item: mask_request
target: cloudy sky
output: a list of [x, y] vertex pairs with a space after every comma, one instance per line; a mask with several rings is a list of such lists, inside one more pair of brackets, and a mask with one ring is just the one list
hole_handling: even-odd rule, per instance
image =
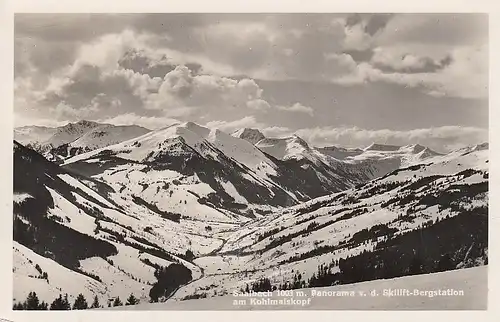
[[154, 130], [179, 121], [192, 121], [230, 131], [243, 127], [260, 128], [267, 136], [281, 136], [295, 133], [316, 145], [366, 146], [372, 143], [405, 144], [420, 143], [441, 151], [486, 141], [488, 137], [488, 16], [478, 14], [153, 14], [15, 14], [15, 95], [14, 108], [15, 126], [32, 125], [55, 126], [82, 119], [101, 121], [117, 124], [138, 124]]

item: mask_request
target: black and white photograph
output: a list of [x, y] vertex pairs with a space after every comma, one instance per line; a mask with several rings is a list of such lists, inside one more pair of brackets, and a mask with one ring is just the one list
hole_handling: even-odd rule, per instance
[[489, 14], [477, 13], [156, 13], [18, 13], [14, 14], [13, 109], [13, 152], [12, 259], [12, 310], [182, 311], [343, 310], [488, 310], [489, 109]]

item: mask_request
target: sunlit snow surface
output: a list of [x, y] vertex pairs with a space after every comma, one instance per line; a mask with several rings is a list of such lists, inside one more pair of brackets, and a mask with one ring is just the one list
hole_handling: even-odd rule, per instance
[[[486, 310], [488, 297], [488, 266], [430, 274], [403, 277], [394, 279], [380, 280], [322, 288], [295, 290], [300, 292], [304, 292], [304, 296], [295, 296], [295, 299], [306, 300], [311, 299], [310, 304], [280, 305], [261, 305], [251, 302], [247, 297], [246, 304], [235, 303], [234, 300], [245, 299], [236, 297], [231, 294], [214, 298], [178, 301], [172, 300], [159, 304], [140, 304], [135, 306], [117, 307], [111, 310]], [[449, 291], [456, 296], [430, 296], [429, 293], [438, 290], [445, 292]], [[404, 295], [404, 290], [414, 293], [417, 289], [421, 295]], [[290, 298], [286, 296], [280, 296], [275, 292], [272, 299], [279, 299]], [[377, 292], [378, 296], [371, 296], [372, 291]], [[365, 292], [365, 297], [357, 292]], [[318, 294], [326, 294], [326, 296], [318, 296]], [[314, 290], [316, 296], [311, 296]], [[393, 296], [389, 296], [391, 289]], [[399, 296], [395, 294], [403, 294]]]
[[[71, 175], [63, 174], [59, 178], [98, 201], [94, 202], [72, 191], [77, 203], [71, 202], [55, 190], [47, 188], [55, 204], [46, 215], [60, 217], [62, 224], [82, 233], [109, 241], [118, 248], [118, 254], [105, 259], [94, 257], [80, 261], [80, 270], [100, 276], [101, 282], [67, 269], [49, 259], [40, 256], [18, 243], [14, 243], [14, 301], [25, 299], [29, 291], [36, 291], [41, 300], [51, 301], [62, 292], [74, 296], [82, 292], [88, 300], [95, 294], [103, 298], [101, 302], [119, 295], [123, 300], [132, 293], [144, 302], [155, 279], [153, 269], [142, 261], [147, 257], [151, 262], [166, 266], [171, 262], [140, 252], [134, 248], [109, 240], [109, 235], [103, 232], [95, 233], [95, 219], [77, 204], [98, 208], [110, 220], [101, 222], [101, 226], [114, 231], [127, 234], [127, 238], [140, 237], [168, 252], [183, 253], [189, 248], [197, 258], [191, 263], [177, 259], [193, 271], [193, 281], [179, 289], [172, 297], [172, 301], [203, 294], [210, 297], [229, 293], [256, 279], [268, 277], [276, 284], [292, 278], [295, 272], [301, 272], [304, 279], [311, 277], [319, 264], [370, 250], [375, 246], [372, 242], [290, 263], [279, 264], [290, 257], [310, 251], [319, 245], [335, 245], [362, 229], [383, 223], [400, 231], [415, 228], [426, 221], [455, 215], [449, 210], [439, 211], [436, 206], [417, 210], [413, 222], [393, 222], [396, 217], [407, 210], [407, 204], [397, 208], [381, 207], [382, 203], [401, 193], [402, 186], [362, 197], [370, 188], [389, 183], [411, 184], [420, 178], [434, 175], [451, 176], [435, 180], [435, 186], [412, 191], [416, 198], [453, 184], [486, 182], [488, 178], [479, 173], [466, 177], [456, 176], [460, 172], [469, 168], [488, 172], [488, 150], [479, 146], [445, 155], [431, 154], [422, 157], [423, 150], [416, 146], [389, 148], [373, 146], [357, 155], [349, 157], [352, 163], [374, 162], [387, 157], [387, 163], [378, 163], [374, 171], [388, 172], [392, 166], [379, 165], [397, 161], [407, 166], [422, 163], [420, 167], [397, 171], [361, 187], [322, 197], [285, 209], [270, 208], [271, 212], [254, 220], [226, 211], [198, 203], [195, 194], [204, 196], [214, 191], [210, 186], [200, 181], [196, 175], [187, 177], [170, 170], [152, 170], [145, 175], [141, 164], [117, 165], [93, 177], [107, 184], [115, 191], [104, 196]], [[204, 148], [204, 142], [210, 142], [237, 161], [252, 165], [265, 170], [256, 177], [263, 180], [274, 169], [262, 167], [267, 164], [266, 157], [251, 145], [234, 147], [233, 142], [236, 138], [188, 123], [160, 130], [165, 136], [149, 133], [111, 147], [121, 157], [139, 161], [146, 157], [151, 150], [161, 147], [166, 138], [180, 136], [200, 153], [217, 158], [216, 151]], [[370, 303], [336, 299], [336, 308], [418, 308], [424, 307], [433, 308], [437, 305], [454, 305], [458, 308], [467, 308], [466, 304], [479, 305], [480, 295], [477, 300], [444, 300], [437, 302], [410, 299], [396, 307], [392, 299], [372, 299]], [[365, 213], [330, 224], [266, 250], [273, 239], [302, 231], [313, 221], [319, 225], [328, 223], [358, 207], [367, 208]], [[267, 153], [282, 157], [302, 155], [323, 162], [328, 159], [316, 150], [305, 147], [296, 138], [292, 138], [293, 143]], [[136, 195], [160, 210], [179, 214], [183, 217], [178, 223], [167, 219], [133, 201]], [[239, 203], [248, 202], [236, 189], [232, 183], [220, 180], [223, 189]], [[472, 209], [487, 205], [488, 193], [482, 193], [463, 206]], [[483, 280], [469, 276], [457, 279], [463, 281], [476, 281], [462, 287], [470, 287], [471, 292], [479, 292]], [[67, 163], [85, 160], [100, 153], [103, 149], [73, 157]], [[204, 308], [203, 300], [196, 301], [174, 302], [180, 307], [193, 305]], [[14, 202], [19, 204], [32, 197], [26, 193], [14, 195]], [[48, 274], [48, 281], [38, 278], [37, 264]], [[323, 298], [314, 308], [328, 308], [332, 303]], [[208, 301], [227, 301], [218, 305], [225, 306], [228, 299], [218, 298]], [[165, 181], [179, 183], [164, 189]], [[136, 141], [142, 144], [131, 149]], [[259, 235], [270, 235], [259, 240]], [[152, 309], [161, 309], [161, 304]]]

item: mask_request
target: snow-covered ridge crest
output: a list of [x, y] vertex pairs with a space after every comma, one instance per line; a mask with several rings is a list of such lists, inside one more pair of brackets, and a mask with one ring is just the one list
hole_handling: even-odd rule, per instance
[[257, 129], [245, 128], [243, 128], [236, 131], [231, 134], [232, 136], [247, 140], [248, 141], [253, 144], [255, 144], [265, 138], [264, 134]]
[[[149, 242], [167, 252], [193, 272], [193, 280], [176, 291], [171, 300], [230, 293], [262, 277], [269, 277], [273, 285], [294, 279], [292, 271], [299, 272], [306, 281], [316, 274], [318, 264], [328, 264], [335, 274], [341, 267], [334, 261], [372, 251], [386, 237], [377, 235], [375, 240], [364, 240], [362, 231], [392, 234], [407, 233], [440, 222], [440, 231], [430, 236], [444, 237], [448, 232], [455, 233], [457, 226], [468, 230], [468, 225], [447, 226], [448, 217], [472, 216], [472, 223], [485, 220], [480, 212], [487, 206], [488, 151], [477, 147], [470, 147], [474, 151], [435, 156], [413, 166], [399, 168], [374, 180], [298, 204], [272, 207], [267, 200], [263, 206], [250, 199], [257, 184], [265, 181], [263, 176], [227, 161], [234, 142], [237, 152], [249, 150], [249, 157], [266, 156], [250, 143], [215, 129], [210, 129], [191, 123], [181, 123], [111, 146], [87, 153], [73, 169], [51, 163], [38, 154], [15, 143], [14, 152], [17, 162], [15, 182], [17, 189], [18, 226], [36, 225], [37, 221], [28, 221], [31, 210], [46, 206], [45, 219], [57, 221], [74, 235], [85, 239], [82, 247], [98, 242], [96, 251], [79, 260], [81, 270], [98, 276], [102, 282], [84, 275], [77, 270], [64, 269], [55, 261], [49, 260], [28, 248], [15, 243], [15, 296], [18, 301], [26, 298], [27, 292], [34, 290], [46, 301], [52, 301], [59, 292], [84, 293], [87, 299], [98, 292], [101, 300], [119, 295], [123, 299], [133, 293], [145, 304], [151, 285], [155, 283], [154, 268], [145, 261]], [[461, 268], [484, 264], [484, 241], [479, 226], [459, 236], [464, 244], [448, 250], [459, 253]], [[220, 195], [232, 195], [237, 206], [247, 206], [251, 210], [267, 210], [252, 217], [239, 216], [207, 197], [211, 194]], [[412, 151], [419, 155], [427, 151], [416, 146], [409, 146], [396, 151], [362, 152], [366, 155], [387, 155], [382, 158], [366, 159], [366, 163], [353, 163], [349, 169], [365, 169], [391, 155], [407, 155]], [[152, 153], [165, 153], [164, 163], [192, 161], [187, 172], [152, 162], [129, 162], [119, 159], [148, 157]], [[217, 167], [207, 169], [207, 165], [220, 165], [216, 159], [206, 160], [196, 151], [195, 146], [207, 157], [221, 157], [222, 166], [238, 173], [234, 177], [221, 175]], [[298, 137], [287, 138], [317, 159], [327, 161], [313, 148], [306, 149]], [[89, 176], [74, 175], [77, 165], [97, 171]], [[148, 260], [166, 266], [172, 262], [149, 253]], [[184, 254], [189, 248], [196, 257], [190, 261], [181, 261], [176, 254]], [[292, 185], [281, 185], [299, 197], [303, 185]], [[293, 159], [284, 162], [273, 160], [278, 164], [312, 166], [305, 160], [294, 163]], [[239, 176], [253, 176], [254, 181], [242, 187]], [[48, 280], [40, 279], [36, 264], [49, 274]], [[473, 258], [462, 260], [473, 243]], [[340, 160], [332, 169], [340, 169], [348, 163]], [[299, 166], [286, 173], [287, 178], [295, 176]], [[45, 235], [58, 237], [57, 231], [46, 229]], [[444, 194], [456, 197], [452, 200], [435, 197]], [[67, 285], [63, 282], [69, 278], [80, 282]], [[173, 147], [186, 154], [176, 157]], [[23, 209], [35, 202], [40, 206]], [[266, 192], [261, 188], [258, 199]], [[463, 195], [454, 196], [458, 191], [464, 191]], [[37, 170], [27, 173], [26, 168]], [[349, 179], [339, 175], [341, 181]], [[442, 243], [452, 248], [451, 243]]]
[[384, 144], [374, 143], [372, 143], [372, 144], [365, 148], [364, 147], [364, 151], [395, 151], [401, 149], [401, 147], [400, 146]]
[[14, 139], [24, 145], [44, 155], [47, 159], [58, 162], [69, 157], [121, 142], [145, 134], [151, 130], [135, 125], [115, 125], [90, 121], [82, 120], [81, 121], [54, 128], [34, 126], [27, 126], [14, 129]]
[[234, 137], [218, 129], [210, 129], [192, 122], [174, 124], [164, 128], [150, 132], [141, 136], [85, 154], [67, 160], [66, 163], [69, 163], [86, 158], [99, 153], [105, 150], [110, 150], [116, 152], [120, 157], [136, 161], [142, 161], [151, 153], [156, 153], [161, 150], [169, 149], [181, 139], [183, 143], [190, 147], [203, 156], [210, 156], [217, 159], [218, 150], [227, 156], [247, 166], [255, 167], [262, 163], [269, 161], [265, 155], [248, 141]]
[[307, 157], [313, 151], [306, 141], [297, 135], [293, 135], [293, 136], [281, 138], [266, 138], [259, 141], [256, 145], [259, 149], [268, 154], [278, 159], [282, 160], [286, 160], [292, 158], [300, 158]]

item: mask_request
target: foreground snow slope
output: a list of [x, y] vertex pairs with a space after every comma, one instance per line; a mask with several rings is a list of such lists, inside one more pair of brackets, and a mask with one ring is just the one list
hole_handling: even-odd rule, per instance
[[[233, 305], [233, 300], [240, 299], [230, 295], [206, 299], [180, 301], [170, 300], [161, 304], [141, 304], [134, 306], [129, 306], [113, 308], [113, 310], [309, 310], [443, 310], [487, 310], [488, 288], [488, 266], [477, 267], [438, 273], [410, 276], [385, 280], [381, 280], [329, 287], [299, 290], [310, 295], [312, 290], [330, 292], [349, 292], [354, 291], [355, 295], [343, 296], [337, 296], [311, 297], [311, 304], [303, 306], [297, 305], [268, 305], [264, 306], [252, 305], [247, 299], [247, 305]], [[447, 290], [463, 291], [463, 295], [455, 296], [397, 296], [391, 297], [383, 295], [384, 290], [404, 290], [404, 289], [414, 292], [414, 290], [424, 291]], [[381, 295], [374, 297], [369, 295], [363, 296], [358, 295], [359, 290], [368, 294], [374, 289]], [[275, 291], [272, 299], [280, 299]], [[307, 299], [307, 297], [300, 297], [300, 299]]]

